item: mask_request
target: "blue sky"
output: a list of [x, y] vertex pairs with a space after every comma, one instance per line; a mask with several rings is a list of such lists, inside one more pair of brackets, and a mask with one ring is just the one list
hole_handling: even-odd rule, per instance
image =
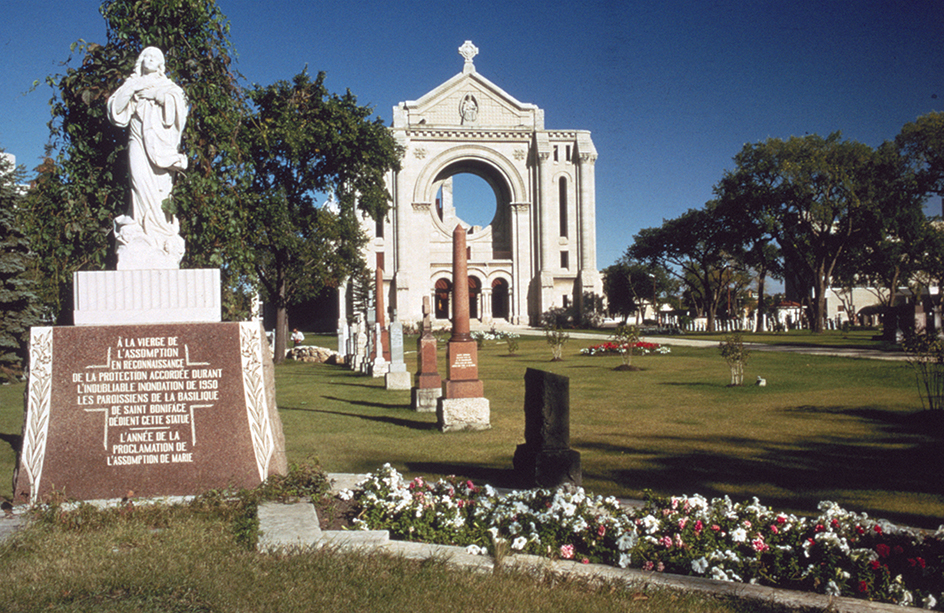
[[[307, 65], [311, 72], [326, 71], [328, 87], [337, 92], [348, 88], [388, 123], [397, 102], [416, 99], [461, 71], [462, 60], [456, 49], [468, 38], [481, 50], [475, 61], [477, 71], [519, 100], [543, 107], [547, 129], [590, 129], [599, 154], [597, 169], [598, 264], [602, 268], [616, 261], [640, 229], [657, 225], [711, 199], [713, 188], [744, 143], [840, 130], [845, 137], [874, 146], [894, 137], [904, 124], [943, 106], [944, 94], [944, 3], [940, 0], [717, 1], [565, 1], [519, 2], [469, 1], [253, 1], [217, 0], [231, 23], [231, 38], [239, 55], [237, 67], [249, 83], [267, 84], [291, 77]], [[47, 138], [49, 88], [44, 85], [27, 94], [33, 82], [59, 70], [74, 40], [105, 42], [105, 28], [95, 0], [7, 0], [0, 37], [0, 145], [30, 170], [37, 164]]]

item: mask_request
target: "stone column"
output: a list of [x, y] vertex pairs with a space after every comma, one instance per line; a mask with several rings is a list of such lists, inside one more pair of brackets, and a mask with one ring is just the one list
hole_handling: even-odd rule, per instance
[[389, 340], [386, 336], [384, 310], [385, 312], [383, 282], [383, 269], [377, 267], [376, 272], [375, 305], [375, 321], [373, 333], [374, 342], [373, 359], [369, 373], [374, 377], [384, 376], [388, 370], [389, 360]]
[[453, 232], [453, 293], [454, 313], [452, 334], [447, 349], [447, 379], [444, 384], [444, 397], [440, 398], [437, 405], [437, 419], [440, 430], [444, 432], [459, 430], [480, 430], [490, 428], [490, 412], [489, 401], [483, 397], [483, 383], [478, 378], [477, 344], [470, 334], [466, 237], [466, 230], [459, 224]]
[[338, 295], [339, 315], [337, 324], [338, 346], [337, 352], [339, 356], [346, 357], [347, 353], [348, 330], [347, 315], [347, 281], [343, 281], [338, 288]]

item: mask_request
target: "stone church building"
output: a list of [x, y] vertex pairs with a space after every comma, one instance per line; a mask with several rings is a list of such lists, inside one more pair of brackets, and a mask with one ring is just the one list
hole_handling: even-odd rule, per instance
[[[588, 308], [588, 301], [602, 297], [602, 281], [596, 265], [595, 200], [595, 163], [597, 154], [588, 130], [545, 130], [543, 110], [532, 104], [522, 103], [476, 72], [473, 60], [478, 51], [468, 40], [459, 50], [465, 60], [462, 72], [418, 99], [394, 106], [392, 132], [405, 151], [401, 170], [388, 176], [388, 190], [393, 197], [392, 208], [382, 224], [366, 219], [364, 228], [369, 237], [367, 264], [384, 269], [385, 300], [403, 321], [420, 321], [424, 296], [430, 296], [434, 319], [444, 324], [451, 317], [452, 261], [452, 233], [458, 223], [467, 228], [470, 316], [486, 323], [538, 324], [542, 313], [552, 307]], [[469, 173], [483, 179], [494, 192], [495, 214], [487, 227], [472, 226], [459, 217], [452, 201], [452, 176]]]

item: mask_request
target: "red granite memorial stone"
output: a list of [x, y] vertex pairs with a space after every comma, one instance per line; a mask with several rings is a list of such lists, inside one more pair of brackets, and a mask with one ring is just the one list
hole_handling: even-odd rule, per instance
[[423, 314], [422, 331], [417, 341], [417, 359], [416, 386], [411, 389], [411, 407], [418, 412], [432, 412], [436, 411], [438, 399], [442, 394], [442, 383], [437, 366], [437, 340], [432, 332], [430, 300], [428, 296], [423, 297]]
[[78, 500], [194, 494], [218, 487], [254, 487], [271, 474], [286, 472], [284, 440], [275, 402], [272, 362], [260, 324], [250, 323], [199, 323], [185, 324], [33, 328], [31, 338], [31, 367], [21, 449], [14, 478], [14, 498], [38, 502], [55, 493]]
[[470, 319], [466, 238], [466, 230], [458, 224], [453, 233], [453, 325], [452, 334], [447, 346], [447, 378], [443, 386], [443, 395], [437, 402], [437, 419], [440, 430], [444, 432], [456, 430], [481, 430], [490, 428], [490, 404], [483, 394], [483, 383], [478, 377], [477, 345], [470, 332]]

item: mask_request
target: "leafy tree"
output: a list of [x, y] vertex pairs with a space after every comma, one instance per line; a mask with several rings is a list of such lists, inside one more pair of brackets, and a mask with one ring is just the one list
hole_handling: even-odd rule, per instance
[[81, 61], [58, 74], [45, 79], [53, 90], [50, 146], [24, 208], [23, 224], [36, 254], [43, 284], [42, 298], [55, 312], [65, 317], [70, 300], [72, 272], [84, 269], [101, 269], [113, 263], [112, 220], [128, 206], [130, 186], [126, 152], [128, 136], [107, 121], [106, 99], [132, 71], [138, 53], [148, 45], [164, 50], [168, 76], [185, 90], [191, 107], [181, 147], [189, 159], [188, 172], [175, 186], [173, 204], [181, 220], [181, 234], [188, 243], [184, 266], [223, 266], [224, 279], [238, 280], [248, 264], [242, 233], [244, 208], [238, 199], [244, 188], [239, 132], [245, 105], [231, 63], [235, 54], [228, 39], [229, 23], [213, 0], [171, 0], [145, 3], [138, 0], [106, 0], [99, 9], [107, 24], [107, 44], [75, 42], [71, 50], [81, 52]]
[[885, 142], [876, 149], [870, 174], [872, 185], [874, 205], [863, 210], [863, 238], [850, 246], [849, 257], [840, 259], [831, 280], [834, 287], [842, 288], [849, 294], [852, 287], [867, 285], [875, 286], [877, 295], [884, 306], [892, 306], [896, 292], [901, 285], [922, 278], [921, 271], [929, 264], [927, 254], [939, 250], [933, 244], [935, 236], [940, 234], [928, 221], [922, 210], [925, 198], [916, 172], [893, 142]]
[[944, 194], [944, 113], [934, 112], [920, 117], [915, 121], [905, 124], [895, 140], [896, 146], [915, 172], [919, 190], [923, 193]]
[[34, 283], [29, 274], [29, 266], [32, 255], [26, 239], [17, 227], [16, 210], [23, 198], [20, 186], [23, 180], [23, 169], [15, 166], [0, 148], [0, 377], [12, 378], [25, 360], [28, 348], [30, 326], [38, 324], [40, 318], [36, 303]]
[[[359, 106], [350, 91], [341, 96], [330, 94], [324, 85], [324, 72], [312, 80], [305, 70], [290, 82], [280, 81], [270, 86], [253, 88], [248, 94], [254, 108], [246, 123], [244, 132], [253, 167], [248, 224], [248, 243], [257, 276], [268, 301], [276, 307], [275, 361], [284, 359], [288, 329], [287, 306], [316, 294], [326, 287], [336, 287], [363, 266], [360, 250], [365, 240], [359, 223], [363, 214], [377, 220], [388, 212], [390, 197], [383, 182], [386, 172], [399, 166], [401, 150], [379, 118], [371, 121], [372, 108]], [[338, 211], [315, 207], [316, 194], [330, 190], [338, 195]]]
[[660, 295], [673, 294], [678, 291], [678, 284], [666, 269], [636, 261], [624, 255], [615, 263], [604, 270], [604, 291], [610, 312], [620, 314], [625, 323], [629, 314], [640, 311], [645, 303], [656, 305]]
[[697, 302], [698, 310], [706, 315], [708, 331], [714, 331], [718, 306], [739, 265], [725, 250], [725, 243], [722, 235], [724, 230], [718, 218], [706, 209], [691, 209], [677, 218], [664, 221], [662, 227], [642, 229], [634, 238], [634, 242], [627, 250], [625, 257], [642, 261], [651, 266], [668, 270], [684, 284], [688, 286], [690, 297]]
[[808, 300], [812, 331], [823, 331], [827, 287], [841, 261], [852, 256], [855, 247], [870, 237], [869, 223], [877, 218], [873, 214], [878, 200], [872, 175], [875, 165], [875, 153], [869, 146], [852, 141], [843, 141], [837, 131], [824, 139], [816, 135], [769, 140], [745, 146], [735, 159], [738, 167], [725, 178], [753, 196], [774, 224], [773, 231], [783, 254], [785, 271], [801, 288], [810, 287], [813, 296]]
[[763, 157], [755, 161], [743, 159], [760, 154], [755, 149], [745, 148], [735, 159], [739, 166], [751, 164], [757, 171], [753, 182], [743, 182], [740, 176], [727, 172], [714, 190], [717, 197], [712, 212], [717, 215], [724, 230], [722, 237], [725, 250], [745, 267], [757, 272], [757, 305], [756, 332], [765, 332], [767, 314], [765, 295], [767, 277], [783, 278], [782, 254], [776, 240], [776, 220], [773, 215], [775, 208], [770, 200], [771, 192], [770, 188], [774, 175], [771, 160]]

